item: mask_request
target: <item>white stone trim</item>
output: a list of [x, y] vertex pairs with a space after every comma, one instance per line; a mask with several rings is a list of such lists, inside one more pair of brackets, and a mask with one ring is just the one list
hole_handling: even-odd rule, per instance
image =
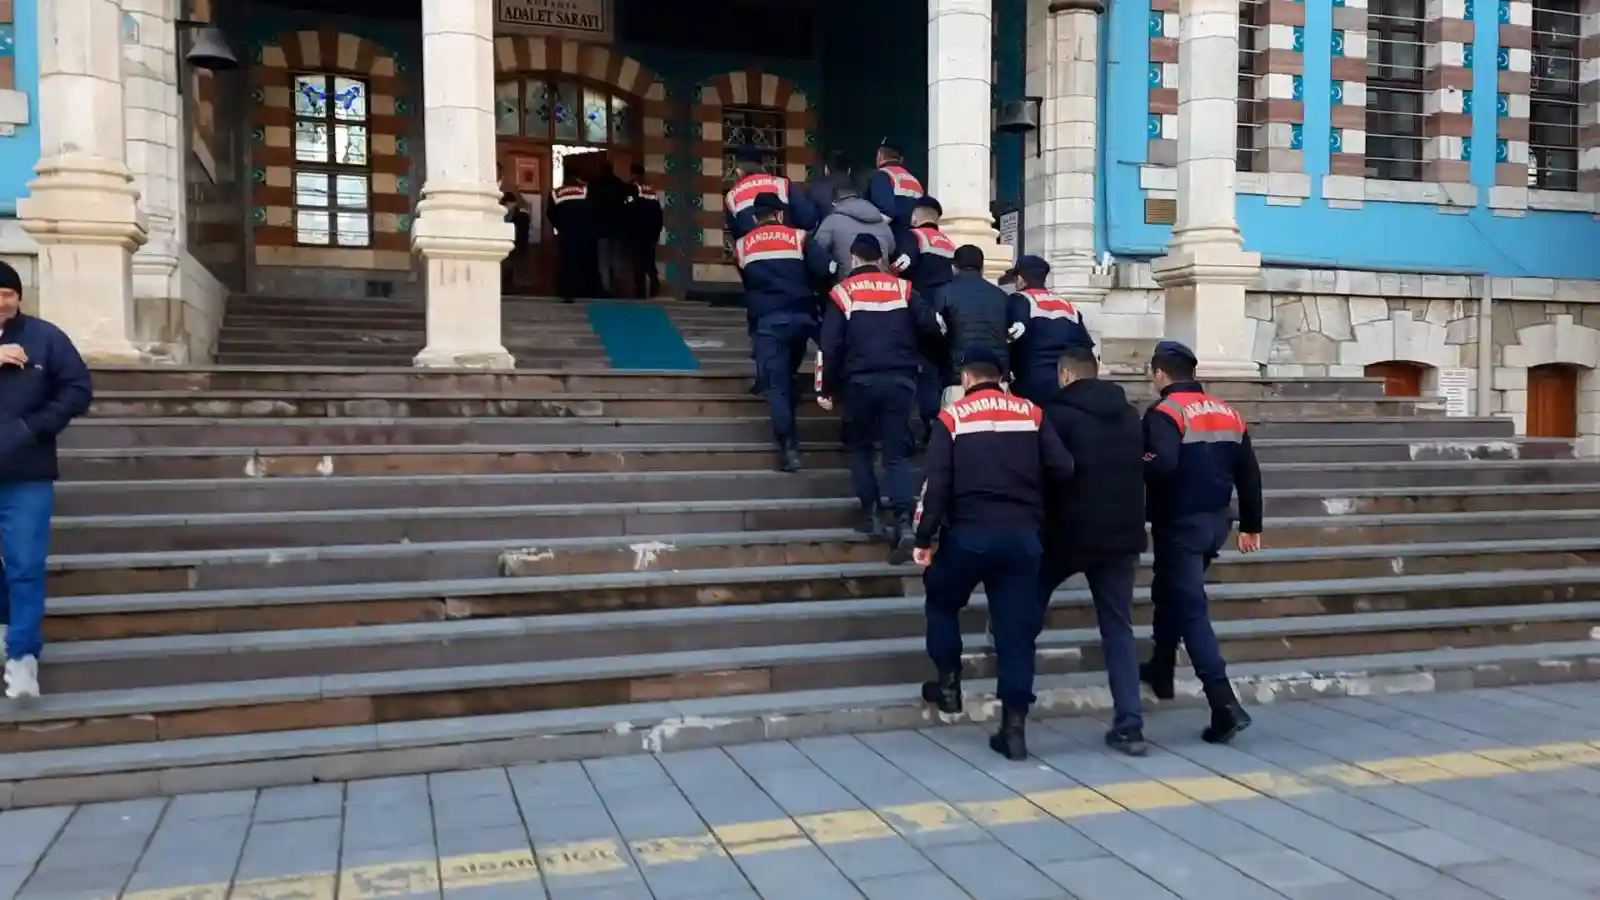
[[[1600, 331], [1576, 323], [1572, 316], [1563, 314], [1554, 317], [1553, 321], [1517, 329], [1517, 344], [1509, 344], [1504, 347], [1503, 367], [1527, 369], [1542, 365], [1561, 364], [1578, 366], [1589, 369], [1600, 368]], [[1495, 386], [1499, 388], [1498, 373]], [[1525, 374], [1522, 387], [1526, 387]]]
[[1325, 175], [1322, 182], [1323, 196], [1332, 206], [1336, 200], [1341, 204], [1338, 208], [1355, 208], [1345, 204], [1361, 204], [1367, 201], [1398, 202], [1435, 205], [1443, 212], [1465, 213], [1478, 205], [1478, 190], [1476, 185], [1451, 183], [1395, 181], [1340, 175]]

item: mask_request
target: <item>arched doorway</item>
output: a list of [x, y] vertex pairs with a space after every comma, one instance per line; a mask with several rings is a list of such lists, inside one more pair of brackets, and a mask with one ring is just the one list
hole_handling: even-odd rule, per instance
[[1564, 364], [1550, 364], [1532, 367], [1527, 373], [1526, 432], [1528, 437], [1578, 438], [1578, 382], [1580, 373], [1578, 367]]
[[1424, 377], [1428, 367], [1414, 363], [1402, 361], [1387, 361], [1367, 365], [1364, 369], [1364, 376], [1370, 378], [1383, 378], [1385, 382], [1385, 395], [1389, 397], [1418, 398], [1422, 397]]
[[560, 71], [503, 75], [496, 85], [497, 155], [504, 189], [517, 193], [531, 218], [528, 251], [513, 263], [513, 290], [544, 294], [553, 292], [557, 252], [546, 209], [549, 193], [561, 184], [566, 171], [578, 171], [587, 181], [597, 177], [607, 162], [621, 179], [627, 180], [631, 166], [640, 159], [641, 129], [638, 99], [598, 81]]

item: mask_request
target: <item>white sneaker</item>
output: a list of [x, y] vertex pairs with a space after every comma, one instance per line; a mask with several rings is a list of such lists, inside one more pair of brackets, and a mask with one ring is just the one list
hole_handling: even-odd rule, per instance
[[28, 656], [17, 660], [8, 660], [5, 665], [6, 697], [10, 699], [26, 699], [37, 698], [41, 695], [38, 680], [38, 665], [36, 657]]

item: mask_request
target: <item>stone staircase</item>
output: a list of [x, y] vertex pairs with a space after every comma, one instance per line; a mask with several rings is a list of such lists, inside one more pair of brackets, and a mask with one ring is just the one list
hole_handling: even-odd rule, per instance
[[[425, 343], [425, 306], [420, 299], [395, 298], [330, 300], [237, 295], [229, 300], [217, 349], [218, 363], [231, 366], [320, 366], [343, 367], [409, 366]], [[565, 304], [547, 298], [507, 297], [502, 304], [504, 344], [523, 368], [555, 369], [604, 367], [609, 363], [599, 337], [593, 332], [583, 303]], [[665, 299], [626, 302], [663, 308], [704, 369], [748, 365], [749, 346], [742, 312]]]
[[[576, 368], [508, 373], [332, 369], [101, 369], [95, 409], [66, 435], [50, 579], [43, 699], [34, 706], [0, 705], [0, 805], [24, 805], [339, 779], [933, 723], [913, 685], [926, 675], [918, 570], [885, 565], [885, 550], [849, 530], [855, 513], [831, 418], [809, 406], [803, 422], [808, 469], [797, 476], [772, 472], [767, 427], [743, 369], [647, 375]], [[1587, 678], [1600, 672], [1593, 631], [1600, 622], [1600, 461], [1573, 458], [1570, 442], [1515, 440], [1509, 421], [1445, 417], [1414, 401], [1385, 399], [1379, 381], [1214, 381], [1253, 421], [1268, 486], [1266, 552], [1224, 555], [1212, 569], [1214, 618], [1247, 701]], [[1041, 714], [1103, 710], [1108, 703], [1091, 608], [1080, 584], [1060, 593], [1040, 646]], [[969, 612], [969, 711], [978, 720], [994, 714], [982, 599]], [[712, 331], [743, 333], [739, 312], [696, 310]]]

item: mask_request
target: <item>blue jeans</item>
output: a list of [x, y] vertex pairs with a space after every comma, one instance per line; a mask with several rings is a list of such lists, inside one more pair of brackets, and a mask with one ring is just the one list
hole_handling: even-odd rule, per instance
[[1232, 527], [1231, 513], [1225, 511], [1181, 516], [1152, 525], [1153, 573], [1151, 591], [1154, 608], [1152, 665], [1167, 672], [1174, 668], [1177, 648], [1180, 640], [1186, 648], [1196, 675], [1204, 686], [1227, 681], [1225, 662], [1210, 619], [1204, 581], [1207, 570], [1225, 544]]
[[8, 625], [6, 657], [12, 660], [39, 655], [43, 645], [42, 624], [45, 608], [46, 571], [55, 485], [47, 480], [0, 484], [0, 557], [4, 566], [4, 577], [0, 579], [0, 610], [5, 616], [0, 622]]
[[1039, 598], [1042, 614], [1047, 610], [1053, 591], [1076, 572], [1084, 572], [1091, 592], [1114, 709], [1113, 729], [1120, 731], [1143, 729], [1137, 650], [1131, 619], [1135, 578], [1139, 560], [1137, 555], [1074, 555], [1063, 548], [1053, 547], [1048, 550], [1040, 570]]
[[927, 651], [939, 672], [960, 672], [962, 650], [960, 611], [968, 605], [972, 592], [981, 583], [985, 588], [996, 655], [997, 695], [1005, 709], [1025, 714], [1034, 702], [1035, 649], [1043, 612], [1036, 595], [1042, 548], [1037, 532], [994, 531], [960, 526], [946, 531], [924, 576]]
[[912, 467], [914, 444], [910, 421], [913, 411], [915, 385], [910, 377], [882, 374], [850, 378], [842, 399], [842, 433], [852, 482], [863, 510], [871, 510], [879, 501], [880, 489], [874, 468], [874, 444], [881, 442], [885, 486], [892, 510], [908, 517], [914, 505], [915, 477]]

